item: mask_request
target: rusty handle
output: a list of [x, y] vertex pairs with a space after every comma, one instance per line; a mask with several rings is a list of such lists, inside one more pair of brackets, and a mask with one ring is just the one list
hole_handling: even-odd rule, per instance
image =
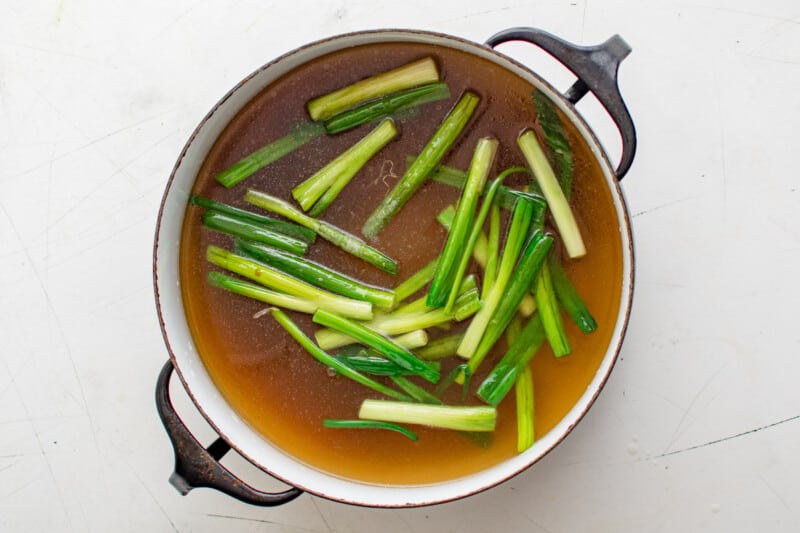
[[595, 95], [611, 117], [620, 133], [622, 141], [622, 154], [615, 172], [617, 178], [621, 180], [629, 170], [634, 158], [636, 147], [636, 132], [632, 119], [619, 91], [618, 82], [618, 69], [621, 62], [631, 51], [629, 45], [618, 35], [613, 36], [603, 43], [593, 46], [579, 46], [566, 41], [540, 29], [527, 27], [520, 27], [504, 30], [495, 34], [486, 41], [487, 45], [493, 48], [500, 44], [510, 41], [523, 41], [531, 43], [543, 49], [573, 72], [577, 76], [577, 80], [564, 94], [564, 98], [575, 105], [589, 90]]
[[163, 367], [158, 377], [155, 394], [156, 406], [162, 422], [172, 443], [175, 455], [175, 467], [169, 481], [181, 494], [185, 495], [194, 488], [203, 487], [212, 488], [246, 503], [258, 506], [275, 506], [290, 502], [301, 494], [301, 490], [293, 487], [283, 492], [275, 493], [263, 492], [252, 487], [237, 477], [218, 462], [231, 448], [222, 438], [218, 438], [206, 449], [196, 440], [174, 410], [169, 393], [169, 382], [174, 369], [170, 359]]

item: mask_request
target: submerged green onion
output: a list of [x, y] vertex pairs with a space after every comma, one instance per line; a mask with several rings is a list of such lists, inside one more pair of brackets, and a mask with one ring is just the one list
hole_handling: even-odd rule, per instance
[[407, 396], [384, 385], [352, 369], [327, 353], [314, 344], [312, 340], [306, 336], [303, 332], [285, 313], [273, 307], [270, 311], [272, 315], [285, 330], [305, 349], [316, 359], [321, 363], [333, 369], [340, 374], [369, 388], [392, 398], [403, 401], [410, 400]]
[[359, 418], [392, 422], [417, 424], [440, 428], [467, 431], [494, 431], [496, 423], [496, 410], [489, 406], [457, 406], [414, 403], [367, 399], [363, 401], [359, 413]]
[[245, 157], [230, 167], [219, 173], [216, 177], [217, 181], [227, 188], [232, 187], [262, 168], [290, 153], [325, 132], [324, 127], [312, 122], [302, 124], [294, 129], [291, 133], [274, 141], [269, 144]]
[[253, 241], [269, 245], [284, 250], [293, 254], [304, 255], [308, 246], [306, 242], [284, 234], [269, 230], [252, 223], [245, 221], [214, 211], [206, 211], [203, 216], [203, 223], [206, 228]]
[[[353, 345], [358, 349], [355, 355], [349, 355], [343, 354], [344, 350], [335, 357], [354, 370], [367, 374], [385, 376], [392, 376], [413, 374], [414, 373], [381, 356], [373, 355], [363, 347]], [[432, 366], [436, 367], [437, 363], [433, 363]]]
[[433, 277], [438, 259], [437, 258], [399, 284], [394, 290], [396, 301], [401, 302], [418, 291], [428, 283]]
[[445, 358], [454, 355], [458, 346], [463, 338], [463, 334], [454, 334], [431, 341], [423, 347], [414, 350], [414, 353], [420, 358], [424, 360], [431, 361]]
[[390, 422], [386, 422], [365, 420], [323, 419], [323, 426], [327, 428], [346, 429], [383, 429], [397, 432], [407, 437], [413, 441], [418, 441], [418, 436], [414, 432], [402, 426]]
[[292, 310], [309, 314], [313, 314], [318, 307], [317, 303], [308, 299], [290, 295], [280, 292], [271, 290], [259, 285], [252, 283], [215, 271], [208, 272], [208, 281], [213, 286], [227, 290], [233, 293], [286, 309]]
[[439, 162], [455, 141], [472, 115], [480, 100], [479, 96], [466, 91], [459, 101], [446, 117], [413, 164], [409, 167], [404, 175], [387, 195], [363, 225], [362, 230], [363, 234], [373, 240], [378, 234], [400, 210], [424, 181], [430, 172]]
[[521, 373], [517, 377], [515, 384], [516, 407], [517, 413], [517, 451], [521, 453], [531, 447], [534, 442], [534, 387], [532, 373], [530, 366], [525, 366]]
[[423, 388], [417, 385], [401, 375], [395, 375], [390, 377], [393, 383], [414, 399], [415, 401], [428, 404], [442, 404], [441, 400]]
[[309, 114], [313, 120], [318, 121], [325, 120], [360, 103], [398, 91], [439, 81], [439, 74], [435, 63], [432, 58], [428, 57], [367, 78], [322, 96], [315, 98], [308, 102], [307, 107]]
[[554, 170], [564, 194], [568, 200], [571, 196], [574, 167], [572, 153], [563, 126], [552, 101], [539, 90], [533, 90], [532, 97], [537, 113], [537, 121], [540, 125], [547, 145], [551, 149]]
[[539, 311], [546, 336], [555, 356], [560, 357], [569, 354], [571, 350], [561, 318], [559, 306], [553, 288], [548, 266], [546, 262], [542, 267], [535, 281], [535, 296], [537, 307]]
[[597, 323], [583, 300], [571, 282], [559, 260], [551, 253], [548, 259], [548, 265], [554, 289], [560, 303], [576, 325], [580, 328], [583, 333], [591, 333], [597, 329]]
[[249, 188], [244, 199], [252, 204], [285, 217], [297, 223], [314, 231], [321, 237], [344, 250], [389, 273], [396, 274], [398, 266], [396, 261], [377, 250], [356, 237], [333, 225], [309, 216], [296, 209], [287, 202], [273, 196]]

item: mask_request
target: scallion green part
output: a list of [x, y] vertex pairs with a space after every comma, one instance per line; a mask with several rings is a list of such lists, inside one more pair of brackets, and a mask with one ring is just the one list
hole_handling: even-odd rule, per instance
[[463, 338], [463, 334], [455, 334], [439, 338], [431, 341], [423, 347], [414, 350], [414, 353], [421, 359], [431, 361], [442, 359], [454, 355], [458, 346]]
[[269, 245], [284, 250], [293, 254], [302, 255], [307, 251], [308, 244], [302, 240], [264, 228], [255, 224], [214, 211], [206, 211], [203, 216], [203, 223], [206, 228], [241, 238]]
[[407, 437], [413, 441], [418, 441], [418, 435], [412, 431], [398, 424], [387, 422], [364, 420], [327, 419], [326, 419], [323, 419], [323, 426], [327, 428], [346, 429], [383, 429], [397, 432]]
[[552, 153], [553, 168], [565, 196], [568, 200], [571, 195], [574, 170], [572, 152], [562, 123], [552, 101], [539, 90], [533, 90], [532, 97], [537, 113], [537, 120], [541, 127], [545, 141]]
[[517, 451], [521, 453], [531, 447], [534, 442], [534, 387], [532, 373], [530, 366], [525, 366], [517, 377], [515, 384], [516, 409], [517, 413]]
[[553, 287], [548, 267], [546, 262], [542, 267], [535, 281], [535, 299], [546, 335], [548, 341], [556, 357], [561, 357], [572, 352], [568, 341], [561, 317], [558, 302]]
[[587, 306], [570, 280], [562, 265], [552, 252], [548, 258], [548, 265], [554, 289], [560, 303], [576, 325], [580, 328], [583, 333], [591, 333], [597, 329], [597, 323]]
[[359, 418], [392, 422], [416, 424], [440, 428], [467, 431], [491, 431], [495, 430], [497, 413], [494, 407], [486, 406], [459, 406], [426, 404], [367, 399], [363, 401], [359, 413]]
[[423, 388], [401, 375], [394, 375], [389, 378], [396, 385], [415, 400], [415, 401], [428, 404], [442, 404], [441, 400]]
[[424, 267], [410, 276], [405, 280], [395, 287], [394, 291], [397, 303], [404, 301], [407, 298], [415, 293], [427, 284], [433, 278], [438, 258], [430, 262]]
[[318, 304], [307, 299], [268, 289], [265, 287], [252, 283], [215, 271], [208, 272], [208, 280], [211, 285], [239, 295], [244, 296], [272, 305], [279, 307], [309, 314], [313, 314], [318, 307]]

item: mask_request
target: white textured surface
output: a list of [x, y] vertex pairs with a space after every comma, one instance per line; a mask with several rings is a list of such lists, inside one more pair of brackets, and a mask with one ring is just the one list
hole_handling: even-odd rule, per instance
[[[530, 2], [329, 2], [90, 2], [65, 0], [49, 2], [4, 1], [0, 10], [0, 339], [0, 531], [615, 531], [797, 531], [800, 527], [800, 387], [800, 335], [793, 325], [800, 293], [800, 220], [796, 151], [800, 98], [800, 12], [795, 1], [624, 2], [620, 1]], [[619, 32], [635, 49], [621, 68], [621, 86], [638, 127], [640, 152], [623, 186], [632, 212], [637, 253], [637, 286], [632, 320], [621, 359], [599, 401], [570, 437], [540, 464], [502, 486], [463, 501], [423, 509], [386, 511], [356, 508], [306, 496], [278, 509], [256, 509], [203, 489], [182, 497], [166, 482], [173, 456], [152, 404], [153, 383], [166, 355], [156, 320], [151, 287], [151, 249], [156, 213], [166, 178], [190, 131], [222, 94], [262, 63], [308, 41], [352, 30], [385, 27], [418, 27], [481, 41], [498, 30], [515, 25], [539, 26], [579, 44], [595, 44]], [[232, 457], [225, 462], [262, 487], [265, 478]], [[503, 49], [524, 60], [541, 61], [526, 45], [508, 45]], [[552, 68], [557, 85], [566, 88], [569, 78]], [[204, 441], [211, 433], [190, 417]], [[581, 104], [587, 116], [602, 119], [594, 108]]]

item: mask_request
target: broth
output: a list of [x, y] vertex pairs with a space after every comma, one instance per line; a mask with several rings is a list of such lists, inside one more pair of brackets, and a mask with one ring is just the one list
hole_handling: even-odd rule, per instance
[[[356, 418], [361, 400], [381, 396], [344, 378], [333, 378], [269, 316], [253, 318], [266, 305], [207, 285], [206, 276], [211, 267], [205, 260], [205, 249], [210, 243], [231, 249], [231, 238], [202, 228], [200, 209], [191, 206], [185, 218], [181, 246], [180, 275], [187, 318], [200, 355], [216, 385], [233, 408], [262, 435], [297, 460], [332, 474], [363, 482], [389, 485], [420, 484], [449, 480], [482, 470], [516, 454], [516, 420], [514, 395], [510, 393], [498, 408], [498, 424], [489, 447], [483, 447], [455, 432], [414, 426], [418, 442], [389, 431], [323, 429], [323, 418]], [[529, 83], [493, 63], [460, 51], [427, 44], [385, 43], [344, 49], [304, 65], [271, 84], [238, 113], [212, 147], [198, 175], [192, 192], [257, 212], [242, 199], [247, 186], [285, 198], [294, 187], [371, 130], [371, 124], [334, 136], [322, 136], [253, 175], [244, 183], [227, 190], [215, 181], [215, 174], [306, 120], [305, 104], [309, 99], [371, 75], [429, 55], [435, 59], [453, 94], [449, 100], [425, 104], [420, 115], [399, 123], [400, 134], [360, 171], [322, 218], [355, 234], [383, 196], [404, 172], [406, 156], [418, 154], [463, 90], [468, 88], [482, 97], [478, 110], [443, 163], [466, 170], [478, 138], [491, 135], [500, 141], [493, 173], [525, 162], [516, 145], [516, 135], [533, 124], [535, 115]], [[585, 336], [564, 316], [573, 353], [557, 360], [545, 345], [533, 359], [536, 437], [541, 437], [561, 419], [585, 391], [606, 352], [618, 312], [622, 273], [621, 242], [613, 202], [596, 160], [573, 126], [564, 120], [576, 164], [572, 203], [589, 252], [583, 259], [564, 262], [569, 275], [598, 322], [598, 331]], [[319, 238], [306, 256], [369, 283], [391, 288], [429, 262], [441, 250], [447, 234], [434, 219], [436, 213], [459, 198], [459, 190], [428, 180], [380, 235], [375, 246], [399, 262], [399, 274], [394, 277], [344, 253]], [[473, 378], [473, 390], [507, 347], [501, 340]], [[316, 327], [307, 315], [289, 314], [310, 335]], [[474, 395], [467, 403], [481, 403]], [[457, 362], [443, 367], [442, 375]]]

